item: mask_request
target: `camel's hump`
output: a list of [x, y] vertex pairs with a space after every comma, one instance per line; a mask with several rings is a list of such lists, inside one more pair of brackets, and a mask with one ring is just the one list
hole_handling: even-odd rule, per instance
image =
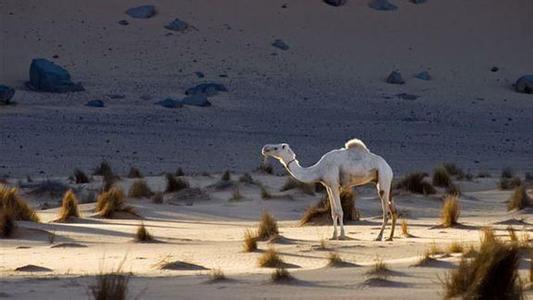
[[345, 147], [347, 149], [359, 149], [364, 151], [369, 152], [368, 148], [366, 146], [361, 140], [357, 139], [353, 138], [355, 139], [350, 139], [350, 140], [346, 142]]

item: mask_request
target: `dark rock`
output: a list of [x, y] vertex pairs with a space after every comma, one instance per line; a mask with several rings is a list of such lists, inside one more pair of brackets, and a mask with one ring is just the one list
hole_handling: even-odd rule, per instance
[[533, 94], [533, 74], [531, 75], [525, 75], [521, 77], [516, 81], [515, 86], [516, 91], [522, 93]]
[[186, 105], [198, 106], [203, 107], [211, 106], [211, 104], [208, 100], [206, 96], [202, 95], [193, 95], [184, 98], [181, 100], [181, 104]]
[[195, 75], [199, 78], [204, 78], [205, 77], [204, 73], [198, 71], [194, 73], [196, 74]]
[[189, 28], [189, 24], [177, 18], [165, 26], [166, 29], [174, 31], [184, 31], [188, 29]]
[[396, 6], [388, 1], [389, 0], [373, 0], [368, 3], [368, 5], [369, 7], [375, 9], [375, 10], [386, 11], [396, 10], [397, 8], [397, 6]]
[[85, 91], [81, 83], [76, 83], [72, 82], [68, 71], [52, 62], [45, 59], [33, 59], [30, 68], [30, 81], [26, 83], [29, 88], [35, 90], [59, 93], [82, 91]]
[[287, 8], [288, 5], [286, 3], [282, 5], [281, 8]]
[[419, 73], [414, 76], [416, 78], [427, 81], [431, 80], [431, 78], [430, 74], [426, 71], [423, 71]]
[[274, 47], [279, 48], [277, 49], [285, 50], [285, 51], [289, 49], [290, 48], [284, 41], [280, 39], [276, 39], [271, 45]]
[[415, 4], [420, 4], [425, 3], [428, 1], [426, 0], [410, 0], [411, 2]]
[[191, 88], [187, 89], [185, 93], [187, 95], [202, 95], [206, 97], [208, 97], [213, 96], [218, 94], [218, 92], [227, 92], [227, 91], [226, 87], [222, 84], [212, 83], [203, 83]]
[[138, 18], [145, 19], [153, 17], [156, 13], [155, 7], [152, 5], [144, 5], [142, 6], [134, 7], [127, 10], [126, 12], [130, 17], [134, 18]]
[[95, 107], [100, 108], [105, 106], [104, 102], [101, 100], [91, 100], [86, 103], [86, 106], [91, 107]]
[[402, 77], [401, 73], [397, 70], [394, 71], [387, 77], [386, 82], [392, 84], [404, 84], [405, 82]]
[[328, 4], [332, 6], [336, 6], [336, 7], [346, 4], [347, 0], [322, 0], [327, 4]]
[[491, 68], [491, 72], [496, 72], [500, 69], [498, 67], [494, 66]]
[[0, 104], [2, 104], [7, 105], [11, 103], [11, 100], [15, 93], [15, 90], [12, 88], [8, 86], [2, 85], [0, 85]]
[[123, 94], [108, 94], [107, 96], [111, 99], [124, 99], [126, 96]]
[[170, 98], [167, 98], [163, 100], [155, 103], [156, 105], [160, 105], [166, 108], [179, 108], [183, 106], [179, 100], [175, 100]]
[[419, 96], [411, 94], [405, 93], [399, 93], [401, 94], [397, 94], [396, 96], [401, 99], [406, 100], [415, 100], [420, 97]]
[[118, 24], [126, 26], [127, 25], [129, 25], [129, 22], [126, 20], [120, 20], [118, 23]]

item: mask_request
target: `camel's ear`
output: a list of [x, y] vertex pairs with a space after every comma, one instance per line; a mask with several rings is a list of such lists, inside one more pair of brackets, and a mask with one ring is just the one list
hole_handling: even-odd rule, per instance
[[286, 149], [287, 148], [287, 144], [282, 144], [282, 149]]

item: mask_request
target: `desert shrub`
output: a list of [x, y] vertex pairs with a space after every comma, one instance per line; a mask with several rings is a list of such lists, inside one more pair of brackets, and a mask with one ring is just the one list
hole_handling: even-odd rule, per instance
[[73, 172], [74, 183], [79, 184], [87, 183], [90, 181], [88, 177], [83, 171], [79, 169], [75, 169]]
[[145, 223], [141, 223], [140, 227], [139, 225], [136, 232], [135, 239], [138, 242], [149, 242], [154, 240], [153, 238], [146, 228], [144, 224]]
[[438, 246], [435, 242], [432, 242], [430, 247], [427, 250], [426, 248], [426, 253], [428, 253], [430, 255], [437, 255], [446, 253], [443, 249]]
[[260, 222], [258, 226], [257, 235], [258, 239], [262, 240], [266, 240], [276, 236], [280, 233], [279, 232], [277, 222], [272, 216], [272, 215], [265, 211], [264, 211], [261, 216]]
[[277, 283], [291, 281], [293, 278], [288, 271], [284, 268], [276, 268], [276, 270], [271, 274], [271, 278], [273, 282]]
[[91, 294], [95, 300], [125, 300], [127, 296], [129, 279], [130, 279], [130, 276], [122, 272], [120, 266], [117, 270], [109, 273], [101, 273], [96, 276], [96, 283], [90, 287]]
[[230, 181], [231, 179], [231, 174], [229, 170], [226, 170], [222, 175], [220, 180], [223, 181]]
[[280, 257], [278, 252], [272, 247], [268, 249], [258, 258], [258, 264], [260, 267], [264, 267], [275, 268], [282, 267], [284, 264], [283, 260]]
[[232, 202], [237, 202], [242, 200], [243, 198], [242, 193], [241, 195], [240, 190], [238, 186], [235, 186], [233, 189], [231, 198], [228, 200]]
[[258, 238], [256, 233], [249, 229], [248, 229], [244, 232], [243, 247], [243, 251], [246, 252], [252, 252], [257, 250], [257, 242]]
[[514, 177], [514, 170], [513, 170], [509, 167], [507, 167], [503, 169], [501, 173], [501, 178], [505, 178], [510, 179]]
[[443, 227], [451, 227], [458, 224], [458, 220], [460, 215], [460, 211], [459, 200], [457, 196], [453, 195], [448, 195], [443, 201], [443, 205], [441, 213], [441, 219]]
[[462, 258], [457, 269], [449, 271], [442, 283], [445, 288], [445, 298], [482, 299], [523, 299], [523, 292], [518, 273], [518, 264], [520, 255], [518, 248], [512, 245], [499, 242], [482, 245], [478, 253], [473, 255], [473, 259]]
[[15, 230], [16, 226], [16, 224], [14, 219], [12, 215], [7, 212], [2, 211], [1, 213], [0, 211], [0, 238], [8, 238], [12, 236]]
[[328, 255], [328, 266], [339, 266], [344, 264], [344, 262], [340, 256], [336, 253], [334, 252], [330, 252]]
[[136, 215], [135, 210], [131, 206], [127, 206], [122, 189], [118, 187], [112, 187], [107, 191], [100, 193], [97, 198], [96, 206], [96, 210], [99, 216], [105, 218], [112, 218], [116, 212], [125, 212]]
[[371, 267], [366, 273], [368, 275], [377, 276], [383, 278], [385, 278], [389, 276], [391, 272], [388, 265], [385, 263], [381, 257], [376, 257], [375, 262]]
[[158, 204], [162, 204], [164, 200], [164, 197], [162, 192], [157, 192], [153, 195], [152, 200], [152, 202]]
[[456, 176], [460, 178], [463, 178], [465, 175], [464, 171], [459, 167], [453, 163], [444, 163], [442, 166], [447, 172], [450, 176]]
[[427, 195], [431, 194], [435, 194], [436, 192], [435, 188], [429, 183], [423, 179], [428, 175], [425, 173], [411, 173], [400, 180], [395, 186], [396, 189], [402, 189], [414, 193]]
[[128, 195], [130, 197], [136, 198], [149, 197], [153, 195], [152, 191], [145, 181], [141, 179], [134, 181], [129, 190]]
[[183, 172], [182, 168], [178, 168], [175, 173], [175, 174], [176, 177], [180, 177], [185, 175], [184, 170]]
[[227, 279], [224, 273], [221, 268], [213, 268], [209, 273], [208, 277], [211, 282], [223, 281]]
[[114, 176], [114, 174], [110, 165], [107, 161], [103, 160], [95, 169], [93, 172], [93, 175], [104, 176]]
[[[300, 224], [303, 225], [314, 221], [322, 218], [326, 218], [331, 221], [331, 206], [328, 195], [326, 193], [316, 204], [306, 209], [301, 219], [300, 220]], [[355, 206], [355, 194], [351, 188], [347, 190], [342, 190], [340, 194], [341, 205], [343, 212], [343, 218], [344, 222], [355, 221], [359, 220], [359, 214]]]
[[522, 185], [522, 182], [520, 178], [518, 177], [507, 178], [501, 177], [499, 183], [499, 188], [502, 190], [508, 190], [513, 189]]
[[128, 173], [128, 178], [143, 178], [143, 176], [139, 169], [135, 167], [131, 167]]
[[189, 187], [189, 184], [185, 179], [181, 178], [177, 178], [172, 175], [174, 174], [167, 173], [166, 176], [167, 185], [166, 186], [166, 190], [165, 190], [167, 193], [176, 192]]
[[240, 182], [250, 184], [255, 184], [255, 181], [249, 173], [244, 173], [239, 179]]
[[4, 185], [0, 185], [0, 211], [10, 215], [11, 218], [15, 220], [31, 221], [38, 222], [39, 219], [36, 213], [17, 193], [17, 189], [8, 187]]
[[450, 175], [447, 170], [444, 166], [439, 166], [434, 170], [432, 179], [432, 183], [434, 186], [443, 187], [449, 187], [452, 182]]
[[284, 184], [281, 188], [280, 191], [285, 191], [294, 189], [298, 189], [304, 193], [310, 195], [314, 195], [314, 191], [315, 189], [314, 184], [310, 184], [301, 182], [295, 179], [291, 176], [289, 176]]
[[507, 209], [508, 211], [515, 210], [520, 210], [526, 208], [526, 207], [531, 206], [532, 202], [530, 198], [527, 193], [525, 186], [521, 185], [516, 187], [513, 193], [509, 199], [507, 201]]
[[463, 253], [464, 249], [463, 245], [461, 243], [454, 241], [449, 245], [448, 250], [451, 253]]
[[68, 190], [65, 194], [62, 200], [62, 205], [60, 210], [59, 211], [59, 216], [57, 220], [59, 222], [63, 222], [67, 221], [71, 218], [75, 217], [79, 217], [78, 204], [78, 200], [72, 190]]

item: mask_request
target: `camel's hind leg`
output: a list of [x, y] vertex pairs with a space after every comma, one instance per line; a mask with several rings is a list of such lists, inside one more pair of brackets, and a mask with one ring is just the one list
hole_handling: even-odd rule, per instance
[[326, 190], [328, 195], [328, 199], [330, 204], [331, 216], [332, 217], [334, 230], [333, 233], [331, 240], [336, 240], [337, 238], [337, 222], [338, 218], [336, 212], [336, 206], [332, 189], [328, 186], [326, 186]]
[[386, 191], [384, 199], [388, 199], [388, 207], [391, 214], [392, 222], [390, 237], [386, 240], [391, 241], [393, 240], [393, 239], [395, 228], [397, 217], [397, 212], [394, 201], [392, 197], [392, 192], [391, 188], [389, 188], [387, 193]]
[[379, 233], [376, 239], [376, 241], [381, 241], [382, 239], [383, 233], [388, 220], [387, 207], [386, 198], [384, 197], [384, 193], [380, 188], [381, 185], [378, 182], [377, 186], [378, 194], [381, 201], [382, 207], [383, 216], [383, 220], [381, 228]]

